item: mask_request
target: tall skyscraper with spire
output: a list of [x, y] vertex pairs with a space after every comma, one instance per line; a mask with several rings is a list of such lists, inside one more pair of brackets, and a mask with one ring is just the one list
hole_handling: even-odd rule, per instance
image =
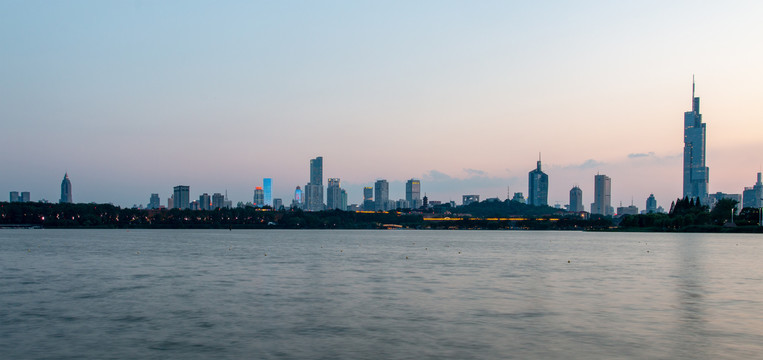
[[693, 78], [692, 87], [692, 110], [684, 113], [684, 150], [683, 173], [683, 196], [691, 198], [698, 198], [702, 203], [706, 203], [708, 195], [709, 169], [706, 165], [706, 124], [702, 122], [702, 116], [700, 113], [700, 98], [695, 96], [695, 83]]
[[528, 199], [528, 204], [538, 206], [544, 206], [548, 205], [548, 175], [541, 171], [541, 159], [539, 153], [539, 159], [537, 162], [537, 168], [529, 172], [529, 179], [528, 186], [529, 184]]
[[65, 176], [61, 184], [61, 197], [59, 203], [71, 203], [73, 202], [72, 197], [72, 187], [71, 182], [68, 176], [68, 173], [65, 173]]
[[305, 187], [305, 203], [307, 211], [320, 211], [324, 209], [323, 190], [324, 190], [322, 181], [323, 175], [323, 158], [320, 156], [310, 160], [310, 182]]

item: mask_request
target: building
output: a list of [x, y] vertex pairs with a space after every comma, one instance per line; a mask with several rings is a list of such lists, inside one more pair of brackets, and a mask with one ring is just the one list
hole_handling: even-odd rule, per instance
[[753, 187], [745, 187], [743, 194], [743, 208], [761, 208], [763, 204], [762, 205], [763, 193], [763, 184], [761, 181], [761, 172], [757, 172], [757, 181]]
[[632, 215], [638, 215], [639, 211], [637, 207], [633, 205], [632, 205], [625, 207], [621, 206], [617, 208], [617, 216]]
[[152, 193], [147, 207], [149, 209], [159, 209], [160, 207], [160, 198], [158, 193]]
[[253, 200], [253, 206], [262, 208], [265, 204], [264, 197], [264, 191], [262, 187], [256, 187], [254, 191]]
[[273, 201], [273, 209], [276, 210], [281, 210], [284, 208], [283, 201], [281, 198], [274, 198]]
[[363, 192], [363, 202], [362, 204], [363, 210], [368, 211], [374, 211], [375, 209], [375, 204], [373, 200], [373, 196], [374, 188], [372, 187], [364, 187]]
[[26, 191], [20, 193], [20, 202], [29, 202], [31, 201], [30, 192]]
[[409, 179], [406, 183], [406, 194], [407, 208], [411, 208], [416, 209], [421, 207], [420, 181], [421, 180], [415, 179]]
[[380, 179], [375, 182], [374, 190], [375, 208], [376, 211], [384, 211], [388, 210], [389, 194], [389, 185], [387, 181], [383, 179]]
[[167, 203], [167, 209], [173, 209], [174, 207], [174, 195], [172, 195], [168, 198]]
[[327, 194], [326, 201], [327, 209], [330, 210], [336, 209], [345, 210], [346, 206], [342, 206], [342, 190], [340, 186], [340, 178], [329, 178], [328, 181]]
[[594, 201], [591, 206], [591, 214], [597, 214], [607, 216], [611, 216], [615, 214], [611, 205], [611, 179], [605, 175], [598, 174], [595, 176]]
[[569, 211], [574, 212], [584, 212], [584, 207], [582, 197], [582, 190], [578, 186], [574, 186], [569, 193]]
[[272, 179], [270, 178], [264, 178], [263, 181], [264, 201], [264, 205], [265, 205], [273, 207], [272, 196]]
[[225, 200], [225, 196], [223, 194], [219, 193], [214, 193], [212, 196], [212, 203], [211, 208], [212, 210], [226, 208]]
[[713, 209], [720, 200], [727, 199], [735, 201], [737, 203], [735, 207], [737, 212], [742, 209], [743, 205], [743, 194], [730, 194], [721, 192], [717, 192], [713, 194], [709, 194], [708, 199], [708, 205], [710, 209]]
[[709, 169], [706, 165], [705, 159], [706, 149], [706, 124], [702, 122], [702, 116], [700, 113], [700, 101], [699, 97], [695, 97], [695, 85], [693, 80], [692, 89], [692, 110], [684, 113], [684, 148], [683, 171], [683, 193], [684, 197], [697, 198], [703, 203], [707, 202], [709, 177]]
[[468, 205], [472, 203], [479, 203], [479, 195], [462, 195], [462, 205], [464, 206]]
[[173, 207], [183, 210], [190, 208], [190, 200], [189, 196], [190, 192], [190, 186], [179, 185], [174, 187], [173, 198]]
[[14, 203], [14, 202], [18, 202], [20, 201], [19, 192], [17, 191], [11, 191], [9, 195], [9, 202]]
[[539, 156], [536, 169], [529, 172], [529, 189], [527, 201], [528, 204], [536, 206], [548, 206], [548, 176], [541, 169], [541, 161]]
[[348, 209], [348, 199], [347, 192], [344, 190], [346, 189], [340, 189], [340, 205], [339, 209], [345, 211]]
[[207, 193], [203, 193], [199, 198], [199, 210], [207, 210], [207, 211], [212, 209], [211, 204], [211, 198], [209, 194]]
[[310, 182], [305, 187], [305, 203], [307, 211], [320, 211], [324, 209], [323, 190], [323, 185], [322, 181], [323, 177], [323, 158], [320, 156], [310, 160]]
[[61, 184], [61, 197], [59, 201], [59, 203], [73, 203], [72, 194], [72, 187], [71, 182], [68, 176], [68, 173], [65, 173], [65, 176]]
[[524, 197], [522, 192], [515, 192], [511, 200], [511, 201], [515, 201], [521, 203], [526, 203], [526, 199]]
[[650, 195], [646, 201], [646, 213], [656, 213], [657, 211], [657, 203], [654, 194], [650, 194]]

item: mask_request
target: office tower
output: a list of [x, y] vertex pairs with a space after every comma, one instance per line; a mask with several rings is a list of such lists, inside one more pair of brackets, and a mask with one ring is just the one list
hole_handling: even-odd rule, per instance
[[207, 193], [202, 193], [204, 194], [200, 195], [198, 203], [199, 203], [199, 210], [211, 210], [211, 198], [209, 194]]
[[693, 80], [692, 89], [692, 110], [684, 113], [684, 148], [683, 171], [683, 191], [684, 197], [697, 198], [702, 202], [706, 202], [708, 194], [709, 169], [706, 165], [705, 157], [706, 151], [706, 124], [702, 122], [702, 116], [700, 113], [700, 101], [699, 97], [695, 97], [695, 85]]
[[374, 190], [373, 187], [364, 187], [363, 192], [363, 201], [362, 205], [364, 211], [374, 211], [375, 209], [375, 204], [373, 200], [373, 194]]
[[260, 207], [260, 208], [264, 206], [264, 191], [262, 187], [256, 187], [254, 191], [253, 202], [254, 206], [256, 207]]
[[541, 161], [539, 155], [539, 160], [537, 162], [537, 168], [529, 172], [529, 189], [527, 203], [536, 206], [548, 206], [548, 175], [541, 171]]
[[472, 203], [479, 203], [479, 195], [463, 195], [462, 198], [462, 205], [464, 206], [468, 205]]
[[295, 190], [294, 198], [294, 202], [298, 203], [302, 203], [302, 191], [300, 187], [301, 186], [297, 186]]
[[284, 208], [282, 199], [280, 198], [274, 198], [273, 201], [273, 209], [276, 210], [280, 210]]
[[335, 209], [339, 209], [343, 210], [341, 206], [341, 195], [340, 178], [329, 178], [328, 180], [327, 195], [326, 199], [327, 203], [327, 209], [331, 210]]
[[761, 181], [761, 172], [757, 172], [757, 181], [753, 187], [745, 187], [743, 194], [743, 207], [748, 208], [761, 208], [762, 204], [763, 192], [763, 184]]
[[267, 205], [273, 207], [272, 196], [272, 179], [270, 178], [265, 178], [263, 179], [264, 201], [264, 205]]
[[25, 192], [21, 192], [20, 197], [20, 201], [23, 202], [30, 202], [30, 192], [26, 191]]
[[61, 184], [61, 197], [59, 203], [71, 203], [73, 202], [72, 197], [72, 187], [71, 182], [68, 176], [68, 173], [65, 173], [65, 176]]
[[374, 191], [375, 205], [375, 211], [386, 211], [388, 206], [389, 198], [389, 185], [387, 181], [383, 179], [375, 181]]
[[323, 158], [320, 156], [310, 160], [310, 182], [305, 187], [305, 197], [306, 209], [309, 211], [320, 211], [324, 209], [322, 180], [323, 174]]
[[421, 207], [420, 186], [420, 180], [415, 179], [411, 179], [406, 182], [406, 200], [410, 208], [416, 209]]
[[173, 209], [174, 207], [174, 195], [172, 195], [168, 198], [167, 205], [167, 209]]
[[650, 194], [650, 195], [646, 201], [646, 212], [649, 213], [655, 213], [657, 210], [657, 203], [654, 194]]
[[584, 207], [582, 197], [582, 190], [578, 186], [574, 186], [569, 193], [569, 211], [574, 212], [580, 212], [584, 211]]
[[190, 186], [179, 185], [174, 187], [173, 202], [173, 207], [183, 210], [189, 209], [190, 205], [190, 200], [189, 196], [190, 190]]
[[160, 208], [160, 199], [159, 194], [155, 193], [152, 193], [149, 200], [148, 209], [156, 209]]
[[9, 201], [12, 203], [17, 202], [19, 202], [19, 192], [17, 191], [12, 191], [11, 190], [9, 198], [10, 197]]
[[611, 179], [605, 175], [597, 174], [595, 177], [594, 202], [591, 206], [591, 214], [598, 214], [606, 216], [614, 215], [611, 205]]
[[219, 193], [213, 193], [212, 198], [211, 202], [212, 202], [211, 208], [212, 210], [225, 208], [226, 207], [225, 202], [225, 197], [223, 194]]

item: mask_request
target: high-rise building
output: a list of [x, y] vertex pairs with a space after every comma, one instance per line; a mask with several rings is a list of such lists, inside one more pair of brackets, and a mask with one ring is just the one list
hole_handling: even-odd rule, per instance
[[611, 205], [611, 178], [605, 175], [598, 174], [595, 176], [594, 201], [591, 206], [591, 214], [598, 214], [606, 216], [610, 216], [614, 215], [614, 210]]
[[646, 201], [646, 212], [649, 213], [656, 213], [657, 211], [657, 203], [654, 194], [650, 194], [650, 195]]
[[190, 208], [190, 200], [189, 196], [190, 192], [190, 186], [179, 185], [174, 187], [173, 200], [173, 204], [174, 208], [179, 208], [177, 209], [185, 210]]
[[582, 197], [582, 190], [578, 186], [574, 186], [569, 193], [569, 211], [574, 212], [584, 212], [584, 207]]
[[364, 187], [363, 192], [363, 200], [362, 207], [363, 205], [363, 210], [368, 211], [374, 211], [375, 209], [375, 204], [373, 200], [373, 196], [374, 188], [372, 187]]
[[30, 192], [26, 191], [22, 192], [21, 191], [20, 197], [20, 201], [23, 202], [30, 202]]
[[762, 204], [763, 192], [763, 182], [761, 182], [761, 172], [757, 172], [757, 181], [753, 187], [745, 187], [743, 194], [743, 207], [748, 208], [761, 208]]
[[330, 210], [337, 209], [344, 210], [341, 205], [342, 196], [341, 195], [340, 178], [329, 178], [328, 180], [327, 195], [326, 199], [327, 203], [327, 209]]
[[12, 203], [17, 202], [19, 202], [20, 198], [19, 197], [19, 192], [17, 191], [11, 191], [9, 195], [10, 199], [8, 200]]
[[173, 209], [174, 207], [174, 195], [172, 195], [168, 198], [167, 205], [167, 209]]
[[199, 210], [211, 210], [211, 198], [209, 194], [207, 193], [203, 193], [199, 198]]
[[68, 176], [68, 173], [65, 173], [65, 176], [61, 184], [61, 197], [59, 201], [59, 203], [71, 203], [73, 202], [72, 197], [72, 187], [71, 182]]
[[388, 210], [389, 194], [389, 185], [387, 180], [381, 179], [375, 182], [374, 190], [375, 206], [375, 211], [384, 211]]
[[310, 182], [305, 187], [305, 199], [306, 209], [309, 211], [320, 211], [324, 209], [323, 190], [324, 190], [322, 181], [323, 175], [323, 158], [320, 156], [310, 160]]
[[539, 159], [537, 162], [537, 168], [529, 172], [529, 187], [527, 203], [531, 205], [540, 206], [548, 206], [548, 175], [541, 171], [541, 161], [539, 155]]
[[295, 202], [301, 204], [303, 201], [302, 191], [300, 187], [301, 186], [297, 186], [295, 190], [293, 202]]
[[683, 171], [683, 191], [684, 197], [697, 198], [703, 203], [707, 202], [709, 177], [709, 169], [706, 165], [706, 124], [702, 122], [702, 116], [700, 113], [700, 101], [699, 97], [695, 97], [695, 84], [693, 80], [692, 89], [692, 110], [684, 113], [684, 148]]
[[254, 206], [257, 207], [262, 207], [265, 205], [264, 200], [264, 191], [262, 187], [256, 187], [254, 191], [253, 202]]
[[464, 206], [468, 205], [472, 203], [479, 203], [479, 195], [463, 195], [462, 198], [462, 205]]
[[226, 206], [225, 201], [225, 197], [223, 194], [219, 193], [214, 193], [212, 196], [212, 204], [211, 208], [212, 210], [225, 208]]
[[421, 207], [420, 181], [421, 180], [415, 179], [409, 179], [406, 183], [406, 200], [410, 208], [416, 209]]
[[264, 201], [264, 205], [267, 205], [273, 207], [272, 196], [272, 179], [270, 178], [265, 178], [263, 179]]
[[283, 202], [281, 198], [274, 198], [273, 201], [273, 209], [276, 210], [280, 210], [284, 208]]
[[160, 199], [159, 194], [155, 193], [152, 193], [149, 200], [148, 209], [159, 209], [160, 207]]

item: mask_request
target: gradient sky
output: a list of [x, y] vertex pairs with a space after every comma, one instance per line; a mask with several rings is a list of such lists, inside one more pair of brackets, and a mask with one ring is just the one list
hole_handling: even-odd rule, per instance
[[741, 193], [744, 186], [752, 186], [763, 161], [763, 116], [760, 110], [763, 79], [763, 2], [613, 1], [535, 2], [483, 1], [16, 1], [0, 0], [0, 119], [3, 128], [0, 192], [31, 191], [32, 200], [58, 201], [63, 173], [69, 171], [75, 202], [110, 202], [123, 206], [148, 203], [150, 193], [160, 193], [164, 205], [175, 184], [191, 185], [191, 197], [228, 190], [231, 201], [251, 201], [254, 187], [261, 186], [263, 177], [273, 177], [275, 196], [290, 202], [294, 187], [308, 182], [310, 157], [324, 156], [324, 177], [340, 177], [352, 203], [361, 202], [362, 187], [381, 177], [390, 180], [390, 198], [404, 198], [404, 180], [414, 177], [422, 179], [422, 189], [432, 200], [460, 200], [463, 194], [506, 198], [507, 188], [527, 194], [527, 176], [542, 151], [543, 167], [550, 179], [549, 203], [567, 204], [570, 187], [580, 185], [587, 211], [593, 198], [593, 178], [597, 172], [611, 176], [613, 205], [635, 203], [640, 209], [651, 192], [665, 208], [682, 192], [683, 113], [691, 107], [691, 78], [695, 74], [707, 136], [711, 192]]

